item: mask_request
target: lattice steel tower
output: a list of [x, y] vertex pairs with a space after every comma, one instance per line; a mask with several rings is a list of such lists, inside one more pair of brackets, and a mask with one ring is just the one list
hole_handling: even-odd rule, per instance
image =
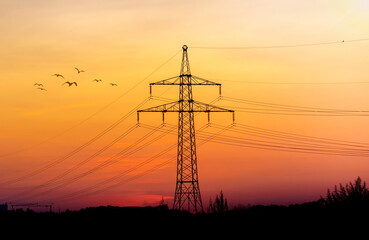
[[187, 210], [191, 212], [202, 212], [203, 208], [198, 180], [198, 175], [195, 132], [195, 123], [194, 112], [205, 112], [209, 114], [212, 112], [230, 112], [234, 113], [234, 111], [199, 102], [193, 100], [192, 85], [214, 85], [219, 86], [219, 93], [221, 93], [221, 84], [191, 75], [187, 50], [189, 48], [185, 45], [182, 47], [183, 51], [180, 75], [175, 77], [159, 81], [154, 83], [150, 83], [150, 94], [153, 85], [179, 85], [179, 99], [178, 101], [149, 108], [137, 111], [138, 117], [140, 112], [162, 112], [164, 122], [164, 112], [178, 112], [178, 133], [177, 164], [176, 187], [173, 208], [180, 210]]

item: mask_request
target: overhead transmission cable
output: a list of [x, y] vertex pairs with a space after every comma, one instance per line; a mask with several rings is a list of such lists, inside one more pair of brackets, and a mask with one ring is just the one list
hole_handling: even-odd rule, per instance
[[[278, 150], [299, 152], [346, 156], [369, 157], [369, 144], [332, 139], [295, 134], [258, 128], [240, 124], [236, 124], [234, 128], [227, 130], [230, 132], [238, 134], [247, 135], [247, 138], [227, 135], [223, 135], [210, 142], [247, 147], [247, 146], [270, 150]], [[209, 136], [210, 133], [203, 132], [196, 135], [198, 139], [203, 139]], [[223, 126], [216, 124], [211, 124], [212, 128], [219, 129], [223, 127]], [[257, 138], [249, 138], [253, 136]], [[265, 139], [267, 140], [260, 140]]]
[[[88, 162], [111, 146], [121, 138], [119, 136], [118, 138], [89, 157], [83, 161], [74, 166], [50, 180], [45, 183], [32, 188], [22, 193], [17, 194], [14, 196], [18, 197], [31, 192], [40, 188], [48, 186], [56, 181], [61, 178], [64, 177]], [[63, 180], [57, 184], [70, 181], [68, 185], [73, 182], [100, 169], [109, 165], [117, 161], [110, 161], [115, 158], [121, 155], [130, 149], [128, 148], [122, 151], [108, 160], [88, 171], [77, 176], [72, 178], [72, 181], [68, 180]], [[147, 137], [158, 129], [154, 129], [152, 132], [142, 138], [134, 144], [129, 147], [136, 146], [141, 141], [147, 139]], [[141, 146], [133, 152], [129, 153], [127, 156], [132, 154], [140, 150], [145, 147], [149, 146], [153, 141], [149, 143], [145, 144], [145, 146]], [[143, 103], [133, 108], [130, 113], [134, 112], [144, 104]], [[120, 136], [124, 136], [131, 132], [130, 128], [128, 131]], [[59, 189], [63, 187], [63, 185], [54, 188], [53, 190]], [[158, 96], [156, 98], [161, 100], [166, 99]], [[212, 102], [218, 101], [220, 99], [216, 98]], [[160, 139], [163, 135], [159, 136], [161, 137], [155, 139], [154, 141]], [[154, 97], [150, 97], [147, 99], [154, 99]], [[47, 191], [43, 193], [47, 193], [51, 191]], [[106, 165], [106, 162], [111, 163]], [[136, 127], [132, 127], [133, 129]]]
[[[236, 146], [257, 148], [261, 149], [276, 150], [295, 152], [300, 152], [321, 154], [334, 155], [348, 156], [369, 157], [369, 147], [363, 143], [359, 145], [349, 142], [322, 138], [318, 138], [307, 136], [303, 138], [300, 137], [304, 135], [282, 134], [278, 131], [274, 131], [274, 135], [266, 134], [262, 130], [256, 133], [257, 138], [250, 139], [249, 136], [255, 136], [254, 131], [249, 132], [248, 130], [242, 129], [238, 129], [238, 123], [236, 127], [229, 130], [231, 132], [246, 135], [248, 135], [248, 137], [223, 136], [216, 139], [213, 142]], [[216, 125], [211, 126], [215, 128], [221, 127]], [[313, 140], [321, 140], [320, 143]], [[259, 140], [263, 138], [267, 140]]]
[[323, 151], [318, 149], [303, 147], [291, 146], [281, 145], [270, 143], [245, 142], [235, 141], [224, 141], [216, 139], [211, 142], [227, 145], [240, 147], [253, 148], [265, 150], [275, 150], [287, 152], [307, 153], [312, 154], [332, 155], [345, 156], [367, 157], [369, 156], [369, 155], [365, 154], [359, 154], [352, 152], [347, 152], [327, 151]]
[[[369, 116], [369, 110], [354, 110], [342, 109], [326, 108], [310, 107], [291, 105], [280, 104], [249, 100], [237, 98], [222, 96], [221, 99], [227, 101], [246, 105], [257, 106], [257, 108], [253, 107], [237, 107], [231, 106], [234, 108], [239, 110], [239, 112], [257, 113], [264, 114], [276, 114], [285, 115], [318, 116]], [[222, 107], [227, 107], [226, 105]]]
[[[175, 159], [171, 159], [163, 162], [145, 171], [141, 175], [136, 175], [127, 180], [127, 179], [122, 180], [119, 182], [101, 189], [90, 192], [90, 191], [95, 189], [95, 188], [100, 186], [102, 184], [98, 184], [87, 189], [87, 188], [81, 192], [73, 193], [69, 195], [66, 195], [64, 200], [72, 200], [78, 197], [79, 198], [85, 196], [96, 194], [103, 192], [121, 185], [128, 181], [134, 180], [160, 168], [176, 160]], [[132, 168], [127, 170], [116, 176], [110, 179], [107, 179], [102, 185], [106, 185], [106, 182], [111, 182], [123, 177], [129, 173], [151, 162], [157, 158], [160, 157], [176, 147], [178, 143], [176, 143], [171, 146], [167, 148], [153, 157]], [[198, 146], [202, 145], [219, 135], [227, 129], [233, 126], [233, 124], [225, 127], [221, 130], [219, 132], [208, 137], [208, 139], [204, 140], [197, 145]], [[210, 125], [205, 125], [196, 132], [201, 132]], [[144, 127], [150, 128], [150, 126], [146, 125]]]
[[369, 84], [369, 81], [356, 81], [350, 82], [352, 81], [338, 82], [293, 82], [287, 82], [273, 81], [268, 82], [264, 81], [246, 81], [238, 80], [220, 79], [222, 80], [217, 80], [215, 81], [222, 82], [231, 82], [245, 84], [261, 84], [280, 85], [336, 85], [340, 84], [344, 85], [351, 84]]
[[[120, 152], [120, 153], [99, 165], [91, 170], [88, 171], [79, 175], [79, 176], [72, 178], [72, 181], [68, 180], [64, 180], [64, 184], [54, 188], [53, 190], [60, 189], [60, 188], [70, 184], [71, 183], [80, 178], [92, 173], [93, 172], [99, 169], [101, 169], [101, 165], [105, 166], [106, 167], [105, 163], [109, 163], [113, 162], [111, 160], [115, 158], [119, 155], [122, 155], [122, 152], [124, 152], [127, 150], [124, 150]], [[148, 146], [153, 142], [161, 138], [165, 135], [172, 132], [172, 130], [177, 127], [173, 125], [169, 125], [169, 130], [163, 130], [164, 134], [163, 134], [147, 143], [143, 145], [123, 156], [124, 157], [126, 157], [135, 153], [143, 148]], [[157, 127], [152, 129], [152, 132], [155, 132], [161, 130], [161, 128]], [[158, 99], [163, 98], [161, 99], [166, 99], [167, 102], [169, 100], [168, 99], [157, 96], [156, 98]], [[219, 98], [215, 98], [211, 103], [213, 103], [219, 100]], [[145, 135], [142, 139], [137, 141], [139, 141], [143, 140], [147, 138]], [[148, 125], [140, 123], [140, 126], [146, 126]], [[131, 145], [132, 146], [137, 146], [137, 142]], [[199, 131], [201, 132], [201, 128]], [[150, 97], [153, 98], [155, 98], [154, 97]], [[196, 115], [198, 114], [197, 112]]]
[[[80, 179], [89, 175], [97, 171], [107, 167], [123, 159], [128, 157], [149, 146], [166, 135], [175, 129], [171, 127], [162, 131], [163, 133], [156, 137], [152, 139], [147, 138], [159, 131], [157, 130], [163, 127], [162, 125], [153, 128], [149, 133], [139, 139], [128, 147], [123, 149], [123, 150], [104, 161], [99, 164], [91, 169], [83, 172], [75, 176], [71, 177], [67, 179], [62, 179], [54, 184], [59, 184], [58, 185], [50, 189], [44, 191], [40, 193], [33, 193], [33, 195], [27, 197], [22, 199], [15, 199], [18, 201], [32, 197], [38, 197], [60, 189], [65, 187], [75, 182]], [[45, 187], [51, 184], [45, 184], [41, 187]], [[146, 143], [140, 144], [146, 140], [148, 140]], [[32, 193], [31, 191], [27, 193]]]
[[313, 136], [300, 134], [284, 132], [283, 131], [273, 130], [248, 125], [237, 123], [237, 128], [246, 129], [244, 130], [249, 131], [260, 132], [267, 135], [268, 137], [271, 134], [277, 135], [285, 137], [290, 137], [294, 139], [306, 139], [310, 141], [317, 142], [330, 143], [340, 145], [348, 146], [365, 148], [369, 148], [369, 143], [357, 142], [353, 141], [341, 140], [329, 138]]
[[91, 144], [99, 139], [107, 133], [116, 127], [134, 113], [141, 107], [151, 99], [147, 98], [129, 112], [98, 134], [94, 137], [89, 140], [85, 143], [81, 145], [62, 157], [52, 162], [29, 173], [15, 179], [6, 181], [2, 183], [7, 185], [16, 183], [23, 180], [27, 179], [43, 172], [49, 169], [54, 166], [63, 162], [69, 158], [73, 156]]
[[[359, 145], [343, 141], [329, 139], [321, 140], [325, 138], [312, 137], [308, 136], [300, 137], [304, 135], [294, 136], [292, 135], [288, 136], [288, 133], [282, 134], [266, 134], [262, 132], [247, 131], [239, 128], [237, 123], [235, 127], [227, 131], [240, 134], [248, 135], [248, 138], [225, 135], [219, 137], [209, 142], [219, 143], [237, 146], [248, 147], [246, 146], [269, 150], [275, 150], [299, 152], [346, 156], [369, 157], [369, 146]], [[203, 132], [196, 135], [199, 140], [209, 137], [210, 133]], [[215, 124], [211, 124], [212, 128], [217, 128], [219, 129], [224, 126]], [[249, 136], [253, 136], [257, 138], [249, 138]], [[267, 140], [260, 140], [260, 138], [265, 139]]]
[[93, 159], [101, 154], [115, 144], [134, 130], [137, 126], [135, 125], [130, 128], [112, 141], [84, 160], [52, 178], [44, 183], [31, 188], [23, 192], [13, 195], [7, 198], [13, 201], [21, 196], [31, 193], [41, 188], [47, 187], [55, 182], [71, 173], [84, 165]]
[[86, 118], [74, 125], [66, 129], [60, 133], [51, 137], [48, 138], [36, 144], [11, 152], [0, 155], [0, 158], [28, 150], [41, 145], [52, 140], [57, 138], [69, 132], [74, 129], [75, 129], [94, 117], [104, 111], [123, 97], [125, 96], [141, 84], [158, 71], [174, 58], [176, 56], [182, 51], [180, 50], [173, 55], [156, 68], [144, 78], [135, 84], [130, 88], [112, 101], [107, 104]]
[[259, 81], [245, 81], [239, 80], [219, 79], [212, 79], [210, 80], [202, 78], [195, 76], [196, 78], [209, 81], [224, 82], [244, 83], [247, 84], [261, 84], [288, 85], [327, 85], [348, 84], [369, 84], [369, 81], [354, 81], [336, 82], [290, 82], [270, 81], [271, 82]]
[[312, 153], [328, 155], [351, 156], [362, 157], [369, 157], [369, 153], [368, 149], [364, 150], [360, 149], [351, 149], [339, 148], [331, 146], [319, 146], [312, 144], [306, 144], [287, 142], [289, 143], [274, 141], [266, 140], [248, 139], [225, 136], [214, 140], [211, 142], [229, 145], [248, 147], [252, 147], [271, 150], [289, 151], [309, 153]]
[[263, 49], [271, 49], [286, 48], [307, 47], [317, 46], [326, 45], [332, 45], [349, 43], [356, 42], [369, 41], [369, 38], [365, 38], [361, 39], [343, 40], [338, 41], [324, 42], [309, 43], [299, 44], [279, 45], [259, 46], [240, 46], [232, 47], [224, 46], [226, 47], [220, 46], [190, 46], [191, 48], [198, 49], [210, 49], [217, 50], [215, 49], [222, 50], [242, 50]]
[[[20, 177], [15, 179], [3, 182], [3, 184], [9, 185], [29, 178], [34, 176], [66, 160], [100, 138], [108, 132], [114, 128], [127, 118], [127, 117], [136, 112], [136, 110], [143, 106], [146, 102], [150, 100], [150, 96], [142, 102], [128, 113], [110, 126], [109, 127], [81, 146], [77, 148], [68, 154], [57, 160], [31, 172]], [[165, 65], [177, 55], [181, 51], [177, 51], [176, 53], [167, 60], [148, 75], [143, 79], [113, 101], [81, 122], [67, 130], [69, 131], [74, 128], [80, 125], [93, 117], [103, 111], [116, 102], [135, 88], [140, 84], [146, 80], [152, 75]]]

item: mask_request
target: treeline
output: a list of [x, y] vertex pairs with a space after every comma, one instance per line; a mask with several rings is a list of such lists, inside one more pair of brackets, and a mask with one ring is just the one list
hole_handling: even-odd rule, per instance
[[232, 209], [228, 208], [228, 202], [224, 195], [222, 191], [216, 196], [214, 202], [211, 198], [208, 210], [209, 213], [218, 214], [227, 212], [248, 211], [257, 208], [257, 209], [270, 207], [270, 208], [274, 209], [277, 207], [284, 209], [289, 208], [294, 209], [298, 209], [305, 208], [310, 209], [314, 208], [321, 209], [331, 209], [340, 210], [347, 209], [352, 210], [356, 209], [363, 210], [369, 208], [369, 190], [366, 186], [366, 182], [362, 181], [362, 180], [359, 176], [354, 182], [350, 182], [345, 185], [341, 184], [334, 186], [334, 190], [328, 189], [325, 197], [321, 196], [319, 200], [302, 204], [298, 204], [287, 206], [278, 206], [274, 205], [270, 206], [237, 206]]
[[179, 219], [204, 220], [215, 219], [221, 221], [220, 219], [235, 220], [248, 223], [261, 224], [285, 221], [291, 222], [308, 221], [312, 220], [316, 222], [353, 220], [361, 218], [367, 219], [369, 211], [369, 190], [359, 176], [355, 181], [344, 185], [340, 184], [336, 186], [332, 189], [328, 189], [326, 196], [321, 196], [319, 200], [300, 204], [295, 204], [287, 206], [273, 205], [239, 206], [230, 208], [227, 200], [222, 191], [214, 199], [210, 199], [210, 203], [205, 213], [193, 214], [186, 212], [182, 212], [171, 209], [165, 203], [152, 207], [122, 207], [106, 206], [86, 208], [78, 211], [67, 211], [58, 213], [52, 212], [43, 212], [37, 213], [31, 210], [17, 210], [0, 212], [0, 220], [12, 221], [17, 222], [23, 220], [31, 222], [35, 220], [75, 222], [94, 221], [129, 221], [133, 222], [148, 221], [156, 221], [159, 219]]

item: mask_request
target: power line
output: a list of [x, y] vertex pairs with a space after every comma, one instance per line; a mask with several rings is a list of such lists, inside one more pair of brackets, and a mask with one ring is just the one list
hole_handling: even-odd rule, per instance
[[337, 85], [342, 84], [340, 85], [355, 84], [369, 84], [369, 82], [367, 81], [346, 82], [270, 82], [260, 81], [262, 82], [256, 81], [245, 81], [229, 80], [224, 79], [220, 80], [216, 80], [218, 81], [233, 82], [237, 83], [252, 84], [261, 84], [280, 85]]
[[115, 176], [98, 183], [94, 185], [78, 191], [68, 194], [65, 195], [64, 198], [71, 198], [79, 196], [81, 194], [87, 193], [90, 191], [115, 181], [122, 177], [146, 165], [154, 160], [159, 157], [172, 150], [176, 147], [176, 143], [158, 154], [146, 160], [131, 168], [126, 170], [119, 174]]
[[[158, 127], [153, 127], [151, 132], [150, 132], [129, 146], [107, 160], [101, 163], [97, 166], [74, 177], [56, 182], [59, 185], [51, 189], [45, 191], [41, 193], [36, 193], [32, 196], [38, 196], [46, 194], [64, 187], [98, 170], [102, 169], [111, 165], [117, 162], [120, 158], [129, 156], [137, 152], [150, 145], [172, 131], [176, 126], [168, 124], [169, 128], [165, 130], [160, 129], [165, 125], [161, 125]], [[59, 179], [69, 174], [86, 163], [91, 160], [105, 150], [124, 136], [130, 133], [136, 127], [133, 126], [110, 143], [99, 150], [83, 161], [74, 166], [50, 180], [45, 183], [32, 188], [26, 191], [12, 196], [7, 198], [13, 201], [15, 197], [19, 197], [31, 193], [36, 190], [40, 188], [46, 187], [50, 185]], [[154, 139], [150, 140], [146, 143], [140, 146], [141, 142], [148, 139], [148, 137], [159, 130], [164, 133]], [[148, 99], [155, 99], [164, 101], [168, 101], [168, 98], [164, 98], [159, 96], [153, 96]], [[213, 103], [219, 100], [219, 97], [210, 102]], [[134, 112], [140, 105], [135, 107], [132, 111]], [[142, 123], [138, 126], [145, 126], [147, 125]]]
[[322, 151], [318, 149], [309, 148], [305, 147], [295, 147], [282, 145], [274, 144], [266, 144], [251, 142], [246, 143], [244, 142], [236, 142], [234, 141], [230, 142], [218, 140], [214, 140], [211, 142], [234, 146], [252, 148], [260, 149], [265, 150], [275, 150], [287, 152], [304, 153], [315, 154], [328, 155], [349, 156], [364, 157], [368, 157], [369, 155], [365, 154], [365, 155], [358, 154], [353, 152], [348, 152], [326, 151]]
[[57, 175], [44, 183], [22, 192], [9, 197], [7, 198], [13, 201], [15, 201], [13, 200], [20, 197], [18, 196], [22, 196], [32, 192], [38, 189], [46, 187], [50, 185], [60, 179], [66, 176], [87, 163], [108, 149], [112, 146], [130, 133], [134, 130], [135, 130], [136, 126], [133, 126], [130, 128], [111, 142], [87, 158], [83, 161], [71, 167], [65, 171]]
[[[351, 156], [369, 157], [369, 145], [364, 143], [357, 143], [323, 138], [314, 137], [303, 135], [285, 133], [278, 131], [251, 131], [251, 132], [244, 128], [238, 129], [237, 124], [236, 127], [228, 130], [232, 132], [250, 136], [256, 136], [257, 138], [249, 139], [251, 138], [228, 136], [224, 136], [214, 140], [214, 142], [244, 147], [251, 147], [264, 149], [311, 153], [332, 155]], [[212, 125], [216, 128], [221, 126]], [[260, 138], [265, 139], [267, 140], [260, 140]]]
[[[309, 116], [369, 116], [369, 110], [353, 110], [343, 109], [329, 108], [311, 107], [291, 105], [272, 103], [237, 98], [222, 96], [221, 99], [227, 101], [248, 105], [262, 107], [264, 108], [237, 107], [233, 107], [239, 110], [239, 112], [257, 113], [266, 114], [294, 115]], [[222, 107], [227, 107], [226, 105]]]
[[[123, 177], [129, 173], [140, 168], [149, 163], [168, 152], [176, 147], [176, 144], [174, 144], [159, 153], [153, 157], [133, 167], [110, 179], [108, 179], [101, 183], [85, 189], [81, 192], [77, 192], [64, 196], [67, 198], [64, 200], [71, 200], [85, 196], [97, 194], [122, 185], [123, 184], [148, 174], [174, 161], [174, 159], [167, 160], [147, 170], [140, 175], [136, 175], [127, 180], [122, 180], [119, 182], [101, 189], [90, 192], [93, 190], [102, 185], [106, 185], [106, 184], [119, 179], [119, 178]], [[224, 127], [218, 132], [208, 137], [198, 144], [199, 147], [217, 136], [221, 134], [226, 130], [234, 125]], [[210, 125], [204, 125], [196, 132], [200, 133]], [[148, 125], [143, 126], [150, 129], [155, 128]]]
[[[245, 129], [259, 130], [259, 134], [264, 134], [264, 137], [270, 139], [270, 133], [279, 134], [279, 138], [293, 137], [290, 142], [294, 143], [305, 140], [311, 143], [309, 144], [301, 145], [293, 144], [286, 145], [284, 142], [259, 141], [252, 139], [239, 138], [230, 136], [216, 137], [208, 133], [202, 133], [203, 127], [198, 131], [198, 136], [200, 140], [206, 140], [209, 142], [233, 146], [253, 148], [267, 150], [275, 150], [279, 151], [303, 153], [331, 155], [348, 156], [367, 157], [369, 153], [367, 149], [343, 148], [339, 148], [336, 146], [331, 146], [332, 144], [353, 146], [366, 148], [369, 145], [365, 143], [361, 143], [324, 138], [295, 134], [249, 126], [241, 124], [237, 124], [239, 130], [234, 128], [224, 127], [220, 125], [212, 124], [212, 126], [219, 129], [233, 131], [240, 133], [245, 133]], [[171, 150], [170, 148], [169, 148], [152, 158], [110, 179], [108, 179], [103, 182], [87, 188], [82, 191], [77, 192], [65, 196], [70, 200], [103, 192], [143, 176], [160, 168], [174, 161], [172, 160], [168, 160], [149, 169], [140, 174], [101, 189], [90, 192], [93, 190], [109, 183], [115, 181], [133, 171], [138, 169]], [[328, 144], [327, 146], [315, 144], [319, 140]], [[148, 125], [141, 125], [146, 128], [156, 130], [156, 128]], [[324, 150], [325, 146], [328, 149]], [[159, 131], [163, 131], [161, 128]], [[175, 147], [175, 145], [170, 147]]]
[[116, 127], [135, 112], [138, 109], [143, 106], [146, 102], [150, 100], [150, 98], [146, 98], [146, 99], [133, 109], [129, 112], [104, 130], [88, 141], [70, 152], [62, 157], [50, 163], [31, 172], [15, 179], [6, 181], [6, 182], [1, 183], [6, 185], [13, 184], [20, 181], [27, 179], [43, 172], [49, 169], [54, 166], [63, 162], [69, 158], [76, 154], [94, 142]]
[[248, 134], [253, 133], [259, 133], [269, 138], [271, 136], [276, 136], [284, 138], [291, 139], [294, 141], [298, 140], [309, 141], [316, 143], [322, 143], [340, 145], [344, 146], [362, 148], [369, 149], [369, 145], [368, 143], [358, 142], [343, 140], [327, 138], [307, 135], [291, 133], [274, 130], [266, 129], [258, 127], [242, 124], [238, 123], [236, 127], [242, 131], [243, 131]]
[[[81, 190], [77, 191], [73, 193], [67, 194], [63, 197], [68, 199], [77, 197], [81, 194], [85, 194], [92, 190], [108, 184], [112, 182], [116, 181], [130, 173], [150, 163], [156, 159], [167, 153], [175, 148], [177, 144], [175, 143], [164, 150], [144, 161], [140, 163], [135, 166], [124, 171], [119, 174], [105, 180], [94, 185]], [[202, 126], [199, 131], [202, 131], [202, 129], [207, 126]], [[166, 134], [171, 132], [172, 131], [167, 131]]]
[[[339, 117], [337, 116], [344, 117], [353, 117], [360, 116], [364, 117], [365, 116], [369, 116], [369, 115], [363, 115], [365, 114], [360, 115], [356, 114], [341, 114], [323, 113], [318, 114], [300, 113], [290, 113], [271, 111], [267, 111], [249, 110], [241, 110], [239, 109], [236, 111], [240, 112], [256, 114], [263, 114], [276, 115], [295, 116], [311, 116], [330, 117]], [[234, 108], [237, 109], [237, 107]]]
[[360, 149], [352, 149], [340, 148], [332, 146], [323, 146], [325, 145], [320, 146], [315, 144], [307, 144], [305, 143], [301, 144], [290, 142], [285, 143], [284, 141], [277, 142], [279, 141], [262, 140], [232, 137], [228, 136], [226, 136], [219, 138], [215, 139], [211, 142], [218, 143], [227, 144], [246, 147], [252, 147], [256, 146], [271, 150], [275, 150], [290, 151], [292, 150], [296, 152], [315, 153], [323, 154], [328, 155], [353, 156], [362, 157], [368, 157], [369, 153], [368, 149], [364, 150]]
[[[118, 141], [131, 132], [138, 126], [136, 125], [130, 128], [115, 139], [107, 145], [100, 149], [89, 157], [84, 160], [76, 165], [73, 166], [67, 170], [53, 178], [42, 184], [25, 191], [21, 193], [16, 194], [7, 198], [14, 200], [14, 198], [30, 193], [40, 188], [46, 187], [63, 177], [64, 177], [82, 166], [106, 150]], [[145, 140], [156, 131], [154, 129], [152, 132], [146, 135], [127, 148], [117, 154], [93, 169], [81, 174], [76, 178], [71, 179], [77, 180], [99, 169], [103, 168], [117, 161], [118, 160], [112, 161], [112, 160], [127, 152], [133, 147], [138, 146], [138, 144], [144, 140]], [[127, 118], [133, 114], [137, 109], [141, 107], [149, 100], [153, 99], [153, 97], [149, 97], [137, 106], [131, 110], [128, 114], [124, 116], [115, 123], [114, 124], [118, 123], [118, 122]], [[57, 164], [61, 163], [59, 158], [59, 162], [54, 162], [50, 164], [53, 166], [47, 166], [39, 171], [40, 172], [35, 172], [31, 175], [27, 175], [23, 177], [27, 178], [38, 174]], [[71, 156], [69, 155], [63, 157], [69, 158]], [[23, 180], [19, 178], [16, 182]], [[152, 143], [148, 143], [146, 146], [150, 145]], [[160, 99], [160, 96], [156, 97]], [[108, 161], [110, 164], [106, 164]], [[62, 182], [56, 182], [60, 184]], [[62, 159], [63, 161], [66, 159]]]
[[[369, 156], [369, 144], [356, 142], [333, 139], [297, 134], [265, 129], [241, 124], [235, 124], [236, 128], [226, 129], [230, 132], [236, 133], [244, 135], [258, 137], [256, 138], [249, 138], [224, 135], [213, 140], [213, 142], [233, 145], [245, 147], [247, 146], [270, 150], [281, 150], [298, 152], [315, 153], [331, 155], [357, 156], [364, 157]], [[209, 136], [210, 133], [202, 132], [198, 134], [199, 139], [203, 139]], [[217, 124], [211, 124], [212, 128], [219, 129], [225, 127]], [[259, 140], [263, 138], [267, 140]]]
[[[76, 176], [56, 182], [58, 185], [50, 189], [44, 191], [40, 193], [34, 193], [31, 197], [41, 196], [60, 189], [65, 187], [70, 184], [97, 171], [109, 166], [117, 162], [124, 157], [127, 157], [147, 147], [164, 136], [169, 132], [173, 130], [173, 128], [168, 129], [162, 134], [153, 139], [150, 140], [144, 144], [140, 145], [140, 143], [146, 140], [160, 128], [162, 127], [162, 125], [155, 128], [150, 132], [129, 146], [113, 156], [97, 165], [91, 169], [81, 173]], [[48, 182], [36, 187], [25, 193], [32, 193], [33, 190], [36, 190], [41, 187], [45, 187], [54, 182]], [[18, 197], [24, 195], [24, 192], [15, 196]], [[24, 200], [19, 198], [16, 200]], [[85, 159], [89, 160], [90, 158]], [[11, 200], [14, 201], [14, 199]], [[96, 154], [92, 155], [93, 156]]]
[[[322, 138], [281, 132], [269, 130], [271, 132], [260, 131], [252, 131], [244, 129], [246, 125], [240, 127], [237, 123], [235, 128], [226, 129], [234, 133], [257, 137], [258, 138], [252, 138], [238, 137], [226, 135], [221, 136], [211, 141], [211, 142], [243, 147], [252, 147], [267, 150], [274, 150], [287, 151], [311, 153], [346, 156], [354, 156], [365, 157], [369, 156], [369, 145], [365, 145], [365, 143], [356, 143], [332, 139]], [[197, 135], [200, 140], [208, 137], [211, 133], [202, 132]], [[224, 126], [212, 124], [212, 128], [220, 129], [224, 128]], [[268, 140], [259, 140], [264, 138]]]
[[343, 82], [281, 82], [279, 81], [275, 82], [255, 81], [243, 81], [239, 80], [219, 79], [213, 79], [209, 80], [201, 78], [194, 76], [197, 78], [209, 81], [232, 82], [236, 83], [253, 84], [262, 84], [281, 85], [336, 85], [359, 84], [369, 84], [369, 81], [365, 81]]
[[119, 100], [130, 92], [137, 87], [146, 80], [159, 70], [169, 62], [182, 51], [179, 50], [173, 55], [168, 59], [156, 68], [144, 78], [138, 82], [122, 94], [112, 101], [89, 116], [83, 120], [74, 125], [60, 133], [56, 135], [46, 139], [36, 144], [8, 153], [1, 155], [0, 154], [0, 158], [4, 157], [18, 153], [34, 148], [59, 137], [63, 135], [80, 126], [100, 113], [104, 111]]
[[[229, 129], [228, 131], [245, 135], [257, 137], [256, 139], [244, 138], [237, 137], [231, 136], [222, 136], [221, 139], [216, 140], [229, 141], [233, 141], [237, 142], [241, 140], [242, 141], [257, 142], [269, 144], [275, 144], [275, 141], [270, 141], [271, 139], [277, 141], [278, 144], [283, 144], [288, 147], [292, 147], [293, 146], [309, 148], [313, 147], [320, 150], [325, 149], [342, 151], [346, 151], [346, 153], [353, 152], [360, 154], [362, 157], [362, 154], [369, 154], [369, 144], [367, 143], [349, 141], [327, 138], [305, 135], [266, 129], [242, 124], [236, 124], [236, 128]], [[197, 135], [201, 138], [206, 137], [209, 133], [204, 132]], [[222, 128], [223, 126], [216, 124], [211, 124], [212, 128]], [[265, 138], [269, 141], [259, 140], [259, 138]], [[148, 126], [144, 126], [144, 127], [152, 129], [152, 127]]]
[[263, 49], [271, 49], [286, 48], [307, 47], [315, 46], [328, 45], [341, 44], [354, 42], [369, 41], [369, 38], [365, 38], [363, 39], [343, 40], [339, 41], [325, 42], [309, 43], [301, 44], [281, 45], [260, 46], [253, 46], [223, 47], [202, 46], [194, 46], [190, 48], [199, 49], [208, 49], [229, 50], [242, 50]]

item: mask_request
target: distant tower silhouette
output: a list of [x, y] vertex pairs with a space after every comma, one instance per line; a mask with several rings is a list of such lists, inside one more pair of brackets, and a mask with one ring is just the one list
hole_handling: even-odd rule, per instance
[[209, 114], [212, 112], [230, 112], [234, 113], [234, 111], [199, 102], [193, 100], [192, 85], [214, 85], [218, 86], [221, 93], [221, 84], [191, 75], [189, 60], [187, 51], [188, 47], [185, 45], [182, 47], [183, 51], [180, 75], [172, 78], [160, 81], [154, 83], [150, 83], [150, 94], [152, 85], [179, 85], [179, 99], [178, 101], [142, 110], [138, 110], [138, 120], [140, 112], [162, 112], [164, 122], [164, 112], [178, 112], [178, 133], [177, 164], [176, 187], [173, 208], [180, 210], [187, 210], [191, 212], [202, 212], [203, 208], [198, 180], [198, 173], [196, 147], [195, 128], [195, 123], [194, 112], [205, 112]]

